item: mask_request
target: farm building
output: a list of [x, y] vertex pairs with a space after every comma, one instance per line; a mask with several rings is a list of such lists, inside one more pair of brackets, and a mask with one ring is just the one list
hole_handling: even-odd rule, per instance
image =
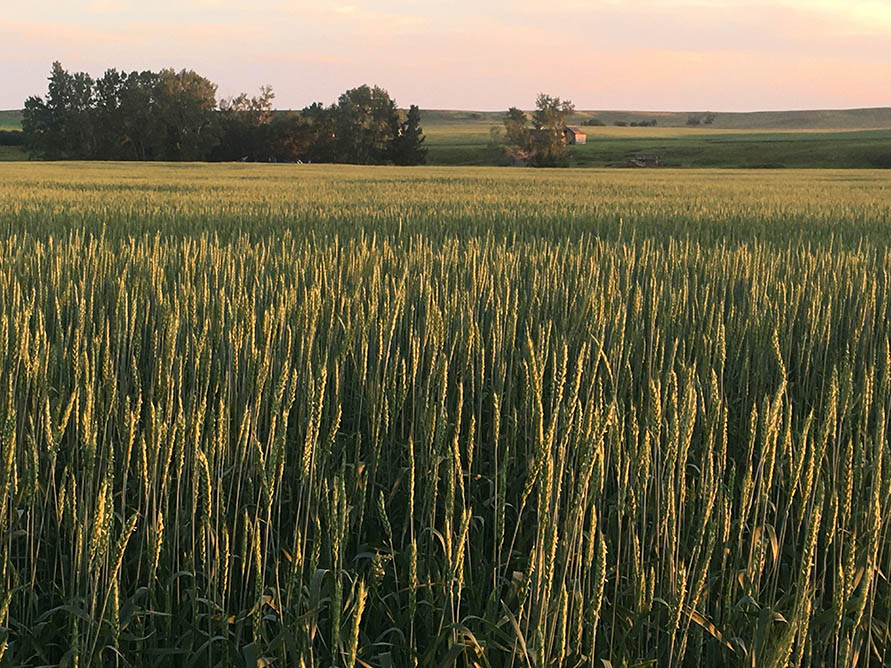
[[564, 128], [564, 135], [566, 143], [570, 145], [581, 145], [586, 144], [586, 133], [582, 128], [575, 126], [568, 126]]

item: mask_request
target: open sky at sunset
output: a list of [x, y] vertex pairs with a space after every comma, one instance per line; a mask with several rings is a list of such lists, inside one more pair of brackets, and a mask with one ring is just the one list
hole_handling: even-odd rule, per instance
[[0, 108], [20, 108], [26, 95], [45, 92], [51, 61], [60, 60], [66, 69], [99, 75], [107, 68], [131, 69], [192, 68], [217, 83], [222, 97], [255, 90], [262, 84], [272, 84], [279, 108], [300, 108], [314, 101], [332, 102], [342, 90], [364, 83], [382, 85], [404, 107], [413, 102], [425, 108], [498, 110], [513, 105], [530, 108], [539, 90], [571, 99], [579, 109], [710, 110], [804, 109], [891, 106], [891, 0], [638, 0], [629, 3], [616, 0], [344, 0], [340, 1], [216, 0], [0, 0]]

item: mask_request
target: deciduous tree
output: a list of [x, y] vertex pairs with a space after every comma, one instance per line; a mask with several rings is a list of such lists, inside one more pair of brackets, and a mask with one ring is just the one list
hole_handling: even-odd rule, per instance
[[219, 140], [218, 127], [216, 120], [216, 85], [191, 70], [176, 71], [164, 68], [159, 74], [155, 92], [158, 118], [164, 131], [164, 160], [205, 160]]
[[512, 106], [508, 111], [503, 121], [506, 139], [509, 144], [516, 148], [527, 152], [531, 147], [531, 135], [526, 112]]
[[26, 99], [23, 117], [23, 130], [31, 149], [47, 158], [64, 159], [93, 157], [95, 145], [91, 114], [92, 106], [93, 80], [88, 74], [81, 72], [72, 75], [63, 68], [60, 62], [55, 61], [49, 79], [48, 92], [44, 99], [34, 96]]
[[558, 97], [553, 97], [541, 92], [536, 98], [536, 110], [533, 115], [535, 130], [531, 160], [532, 164], [545, 167], [560, 166], [567, 164], [568, 150], [564, 136], [564, 129], [569, 118], [574, 111], [574, 105], [568, 100], [562, 100]]
[[387, 161], [394, 136], [394, 120], [399, 118], [395, 103], [383, 88], [364, 85], [344, 92], [333, 109], [335, 154], [337, 162], [360, 164], [380, 164]]

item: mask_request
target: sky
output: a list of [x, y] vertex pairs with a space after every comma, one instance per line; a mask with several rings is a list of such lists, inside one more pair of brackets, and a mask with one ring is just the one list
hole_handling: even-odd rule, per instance
[[635, 0], [333, 0], [151, 0], [0, 0], [0, 109], [20, 109], [26, 96], [46, 93], [46, 78], [55, 59], [68, 70], [100, 75], [107, 69], [192, 69], [216, 82], [220, 98], [255, 92], [262, 84], [272, 85], [277, 108], [301, 108], [315, 101], [331, 104], [342, 91], [365, 83], [381, 85], [403, 106], [418, 104], [421, 108], [499, 110], [512, 106], [531, 108], [539, 91], [574, 101], [577, 109], [737, 111], [891, 106], [891, 0]]

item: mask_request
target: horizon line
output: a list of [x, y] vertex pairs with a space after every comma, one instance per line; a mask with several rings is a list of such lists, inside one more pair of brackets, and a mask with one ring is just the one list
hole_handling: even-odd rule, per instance
[[[708, 112], [718, 114], [745, 114], [768, 113], [837, 112], [849, 112], [891, 110], [891, 102], [886, 106], [853, 107], [797, 108], [771, 108], [740, 110], [718, 110], [711, 108], [667, 109], [604, 109], [586, 108], [574, 109], [574, 113], [623, 113], [646, 114], [676, 114]], [[419, 107], [420, 111], [457, 113], [461, 112], [472, 113], [501, 113], [507, 110], [503, 109], [459, 108], [437, 107]], [[15, 112], [20, 112], [24, 110], [24, 106], [17, 108], [0, 109], [0, 113]], [[294, 112], [303, 110], [296, 108], [276, 108], [272, 111]], [[534, 108], [520, 110], [527, 111], [534, 111]], [[399, 105], [398, 109], [408, 109]]]

